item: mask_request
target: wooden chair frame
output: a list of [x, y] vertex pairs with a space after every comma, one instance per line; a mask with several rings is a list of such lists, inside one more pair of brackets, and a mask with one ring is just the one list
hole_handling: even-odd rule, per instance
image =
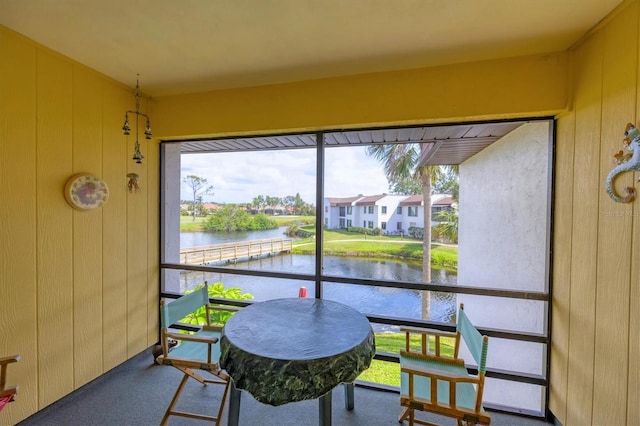
[[5, 399], [8, 397], [8, 402], [12, 402], [14, 399], [18, 391], [18, 386], [6, 386], [8, 365], [16, 362], [20, 361], [21, 357], [20, 355], [14, 355], [0, 358], [0, 398]]
[[[410, 426], [415, 424], [428, 425], [434, 424], [415, 417], [415, 409], [455, 418], [458, 424], [490, 424], [491, 416], [482, 408], [482, 400], [486, 368], [486, 357], [489, 337], [481, 335], [468, 319], [461, 303], [455, 333], [451, 333], [412, 327], [402, 327], [401, 329], [405, 334], [405, 348], [401, 352], [401, 396], [400, 401], [403, 408], [398, 418], [398, 422], [408, 421]], [[459, 357], [460, 343], [463, 339], [478, 366], [478, 375], [468, 374], [464, 360]], [[453, 340], [453, 356], [446, 356], [441, 352], [446, 339]], [[411, 339], [415, 334], [420, 336], [419, 350], [411, 346]], [[430, 350], [430, 342], [434, 343], [434, 350]]]
[[[202, 288], [179, 298], [169, 303], [161, 302], [161, 338], [162, 354], [157, 357], [156, 362], [163, 365], [171, 365], [184, 373], [183, 377], [161, 421], [161, 425], [165, 425], [170, 416], [179, 416], [211, 421], [218, 426], [221, 421], [229, 387], [229, 376], [220, 369], [218, 362], [220, 351], [218, 341], [222, 326], [211, 325], [210, 318], [214, 308], [209, 304], [208, 287], [206, 282]], [[212, 416], [181, 411], [174, 409], [189, 378], [193, 378], [204, 385], [211, 384], [219, 384], [224, 386], [222, 398], [216, 415]], [[171, 332], [168, 328], [204, 305], [207, 323], [194, 334]], [[207, 378], [194, 370], [203, 370], [213, 378]], [[178, 340], [179, 344], [173, 348], [170, 339]]]

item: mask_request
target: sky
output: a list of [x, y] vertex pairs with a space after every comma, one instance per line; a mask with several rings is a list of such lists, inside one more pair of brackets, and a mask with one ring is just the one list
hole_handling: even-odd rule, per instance
[[[299, 194], [306, 203], [315, 204], [316, 174], [316, 153], [315, 149], [304, 149], [232, 153], [198, 154], [183, 154], [181, 158], [181, 177], [182, 181], [188, 175], [194, 175], [207, 179], [207, 185], [213, 185], [213, 196], [204, 196], [202, 201], [222, 203], [240, 203], [251, 202], [257, 195], [280, 197]], [[325, 197], [345, 197], [389, 193], [389, 187], [381, 165], [377, 160], [367, 155], [363, 146], [353, 147], [327, 148], [325, 152], [325, 182], [324, 193]], [[181, 188], [181, 200], [193, 200], [193, 190], [183, 182]]]

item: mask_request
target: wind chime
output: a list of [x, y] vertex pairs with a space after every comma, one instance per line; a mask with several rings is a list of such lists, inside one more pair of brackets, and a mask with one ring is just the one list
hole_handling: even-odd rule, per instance
[[[140, 111], [140, 94], [139, 79], [137, 78], [135, 91], [133, 92], [136, 100], [136, 107], [135, 111], [128, 110], [125, 114], [125, 120], [122, 129], [126, 136], [130, 135], [131, 129], [128, 114], [135, 114], [135, 141], [133, 159], [137, 164], [141, 164], [144, 157], [140, 149], [139, 136], [139, 123], [140, 115], [146, 119], [146, 124], [144, 133], [147, 140], [151, 140], [152, 133], [150, 125], [150, 120], [149, 116], [141, 112]], [[135, 173], [130, 173], [126, 175], [128, 179], [127, 187], [130, 192], [136, 192], [140, 189], [137, 182], [139, 175]]]
[[140, 94], [139, 81], [137, 78], [134, 94], [136, 101], [136, 107], [135, 111], [128, 110], [125, 114], [125, 120], [122, 129], [125, 135], [130, 135], [131, 129], [129, 122], [128, 113], [135, 114], [135, 140], [133, 160], [135, 160], [137, 164], [142, 164], [142, 160], [144, 157], [141, 151], [138, 136], [138, 128], [140, 115], [146, 119], [146, 124], [144, 133], [147, 140], [151, 140], [152, 133], [150, 125], [150, 120], [149, 116], [141, 112], [140, 111]]

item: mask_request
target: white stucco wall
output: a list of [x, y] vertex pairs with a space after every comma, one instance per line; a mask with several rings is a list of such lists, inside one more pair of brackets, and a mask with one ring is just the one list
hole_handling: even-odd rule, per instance
[[[512, 132], [460, 166], [460, 186], [458, 284], [464, 286], [473, 286], [517, 290], [546, 291], [548, 283], [548, 229], [550, 182], [550, 123], [538, 122], [524, 125]], [[458, 301], [465, 304], [465, 310], [476, 325], [483, 327], [537, 333], [545, 333], [546, 303], [503, 298], [460, 295]], [[495, 368], [538, 374], [545, 372], [545, 348], [542, 344], [520, 343], [490, 339], [488, 365]], [[488, 382], [486, 399], [539, 411], [543, 397], [538, 386]]]
[[[161, 225], [165, 239], [164, 244], [160, 244], [161, 256], [162, 262], [168, 262], [179, 263], [180, 255], [180, 196], [181, 170], [180, 144], [162, 144], [161, 149], [163, 153], [163, 173], [161, 173], [161, 181], [162, 189], [161, 193], [162, 201], [162, 210]], [[167, 269], [162, 269], [163, 291], [172, 292], [181, 292], [180, 283], [180, 271]]]

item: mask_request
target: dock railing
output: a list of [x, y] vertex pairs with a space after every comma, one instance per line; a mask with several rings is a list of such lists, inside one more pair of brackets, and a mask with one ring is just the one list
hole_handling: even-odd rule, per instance
[[182, 248], [180, 250], [180, 263], [191, 265], [203, 265], [216, 262], [230, 261], [235, 262], [241, 259], [291, 252], [292, 246], [292, 240], [283, 238], [274, 238], [270, 239], [224, 243], [212, 245]]

